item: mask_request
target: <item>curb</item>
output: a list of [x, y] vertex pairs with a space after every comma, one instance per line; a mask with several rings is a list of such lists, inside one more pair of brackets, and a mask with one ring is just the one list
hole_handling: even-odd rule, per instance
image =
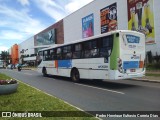
[[34, 70], [36, 69], [28, 68], [22, 68], [22, 70]]
[[136, 79], [133, 78], [132, 80], [145, 82], [151, 82], [156, 83], [160, 83], [160, 80], [155, 80], [143, 79], [138, 79], [134, 78]]

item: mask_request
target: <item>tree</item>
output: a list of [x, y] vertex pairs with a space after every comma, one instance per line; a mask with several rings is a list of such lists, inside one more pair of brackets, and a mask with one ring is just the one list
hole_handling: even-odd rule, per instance
[[152, 53], [153, 52], [149, 51], [147, 52], [148, 58], [149, 63], [152, 63], [153, 59]]
[[8, 64], [10, 59], [9, 54], [10, 53], [6, 51], [2, 51], [1, 54], [1, 60], [2, 60], [6, 63]]
[[156, 63], [159, 63], [160, 58], [160, 54], [159, 57], [156, 51], [156, 56], [154, 56], [154, 58], [156, 61]]

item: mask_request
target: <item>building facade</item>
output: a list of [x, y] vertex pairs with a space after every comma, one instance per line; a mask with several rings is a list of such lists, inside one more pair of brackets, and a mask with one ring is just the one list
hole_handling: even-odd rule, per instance
[[[152, 51], [153, 56], [157, 55], [156, 54], [160, 55], [160, 49], [159, 51], [160, 41], [160, 24], [159, 20], [160, 18], [160, 14], [159, 10], [160, 2], [159, 0], [99, 0], [94, 0], [94, 1], [68, 16], [64, 18], [64, 39], [65, 43], [75, 40], [83, 39], [83, 38], [100, 34], [102, 34], [109, 31], [118, 29], [119, 30], [133, 30], [141, 32], [145, 34], [146, 36], [146, 52]], [[89, 26], [92, 25], [92, 27]]]
[[18, 45], [19, 47], [19, 52], [18, 50], [19, 54], [19, 63], [22, 63], [20, 64], [25, 63], [29, 61], [34, 61], [35, 59], [35, 55], [34, 57], [35, 52], [34, 45], [34, 37], [30, 37], [30, 38], [24, 41]]
[[11, 51], [11, 62], [12, 64], [16, 64], [19, 63], [19, 53], [18, 55], [19, 48], [17, 44], [16, 44], [12, 46]]
[[34, 46], [36, 53], [37, 53], [39, 49], [45, 48], [55, 44], [63, 44], [64, 42], [64, 35], [63, 24], [63, 20], [60, 20], [60, 21], [52, 25], [39, 33], [34, 36]]
[[[153, 56], [159, 55], [160, 57], [160, 52], [159, 48], [160, 44], [160, 16], [159, 8], [160, 4], [160, 0], [95, 0], [69, 15], [63, 19], [54, 24], [37, 34], [23, 42], [19, 45], [19, 50], [20, 58], [22, 54], [25, 55], [37, 54], [38, 50], [44, 48], [49, 47], [55, 44], [61, 44], [70, 42], [75, 40], [79, 40], [87, 37], [94, 36], [108, 32], [114, 30], [132, 30], [141, 32], [145, 34], [146, 38], [146, 53], [151, 52]], [[25, 58], [24, 61], [30, 61], [30, 58]], [[35, 57], [32, 59], [36, 59]]]
[[64, 42], [64, 37], [63, 24], [63, 20], [60, 20], [60, 21], [56, 23], [45, 29], [39, 33], [26, 40], [19, 44], [19, 63], [24, 64], [24, 63], [28, 63], [32, 65], [35, 65], [36, 63], [36, 57], [38, 50], [49, 47], [55, 44], [63, 44]]

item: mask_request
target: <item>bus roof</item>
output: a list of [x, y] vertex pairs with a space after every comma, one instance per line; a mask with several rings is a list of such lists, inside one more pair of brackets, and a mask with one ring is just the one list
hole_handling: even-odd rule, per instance
[[47, 49], [57, 48], [63, 46], [65, 46], [73, 44], [82, 42], [94, 39], [101, 37], [103, 37], [107, 35], [111, 35], [116, 33], [125, 32], [130, 32], [138, 34], [144, 34], [136, 31], [126, 30], [113, 30], [115, 31], [111, 31], [106, 33], [101, 34], [86, 38], [77, 40], [62, 44], [55, 44], [50, 47], [39, 50], [40, 51], [49, 50]]

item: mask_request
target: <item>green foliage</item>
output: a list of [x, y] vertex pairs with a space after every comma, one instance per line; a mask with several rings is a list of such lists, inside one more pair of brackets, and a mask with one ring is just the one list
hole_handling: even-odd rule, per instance
[[151, 64], [147, 64], [146, 68], [148, 69], [146, 70], [160, 70], [160, 63], [153, 63]]
[[159, 63], [160, 61], [160, 55], [157, 54], [157, 52], [156, 52], [156, 56], [154, 56], [154, 61], [155, 59], [156, 63]]
[[8, 60], [9, 58], [9, 52], [5, 51], [2, 51], [1, 54], [1, 59], [4, 60]]
[[13, 79], [11, 77], [7, 76], [4, 74], [0, 73], [0, 80], [6, 80]]
[[150, 50], [148, 53], [147, 51], [148, 61], [150, 63], [154, 62], [153, 61], [153, 58], [152, 53]]
[[160, 77], [160, 74], [148, 73], [144, 74], [147, 76], [149, 76]]
[[9, 52], [5, 51], [1, 51], [0, 55], [1, 53], [1, 58], [0, 59], [3, 60], [7, 65], [9, 63], [10, 57]]

